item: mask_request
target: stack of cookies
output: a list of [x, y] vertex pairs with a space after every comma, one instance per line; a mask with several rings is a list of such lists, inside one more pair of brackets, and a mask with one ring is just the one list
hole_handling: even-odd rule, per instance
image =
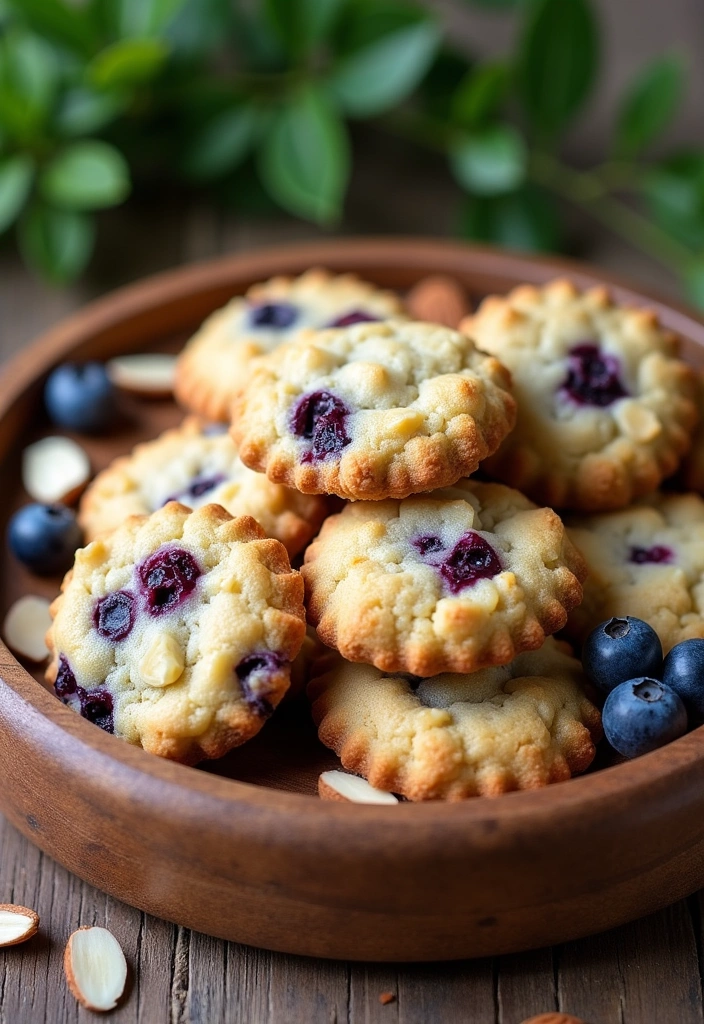
[[565, 281], [487, 299], [458, 329], [412, 319], [398, 297], [352, 277], [311, 271], [296, 279], [278, 278], [254, 288], [212, 316], [186, 348], [178, 363], [176, 395], [191, 414], [182, 425], [120, 459], [97, 477], [82, 499], [80, 517], [87, 541], [54, 606], [49, 677], [62, 699], [109, 730], [156, 753], [188, 762], [218, 756], [255, 734], [283, 697], [309, 621], [319, 640], [298, 657], [321, 740], [374, 787], [412, 800], [464, 798], [546, 785], [587, 769], [594, 756], [601, 722], [572, 649], [551, 636], [562, 629], [577, 640], [608, 615], [635, 614], [653, 623], [667, 648], [685, 636], [704, 636], [704, 504], [698, 496], [655, 494], [689, 449], [697, 417], [694, 374], [677, 356], [676, 345], [650, 312], [618, 307], [601, 288], [582, 293]]

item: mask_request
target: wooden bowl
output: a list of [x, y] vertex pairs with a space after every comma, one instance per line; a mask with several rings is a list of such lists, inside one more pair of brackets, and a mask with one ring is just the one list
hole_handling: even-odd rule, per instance
[[[203, 771], [163, 761], [98, 730], [61, 704], [0, 644], [0, 809], [22, 833], [75, 874], [126, 902], [158, 916], [219, 937], [297, 954], [369, 960], [426, 960], [490, 955], [560, 942], [612, 927], [658, 908], [704, 886], [704, 728], [646, 756], [541, 790], [452, 804], [434, 803], [381, 807], [322, 802], [314, 795], [318, 771], [336, 762], [318, 743], [305, 705], [280, 709], [258, 738]], [[353, 270], [383, 285], [403, 290], [428, 273], [456, 274], [475, 298], [528, 281], [539, 283], [564, 273], [583, 286], [607, 280], [620, 300], [656, 307], [664, 322], [684, 337], [686, 356], [703, 363], [704, 326], [687, 312], [629, 288], [586, 266], [440, 242], [406, 239], [334, 241], [233, 257], [161, 275], [102, 299], [53, 329], [5, 368], [0, 383], [0, 457], [3, 467], [2, 516], [26, 499], [18, 481], [18, 454], [29, 439], [45, 430], [39, 390], [46, 371], [66, 358], [104, 358], [130, 350], [176, 347], [207, 313], [256, 280], [321, 264], [335, 270]], [[89, 442], [95, 468], [178, 418], [172, 403], [133, 403], [131, 424], [115, 438]], [[28, 576], [4, 553], [0, 594], [5, 607], [21, 592], [56, 592], [57, 583]]]

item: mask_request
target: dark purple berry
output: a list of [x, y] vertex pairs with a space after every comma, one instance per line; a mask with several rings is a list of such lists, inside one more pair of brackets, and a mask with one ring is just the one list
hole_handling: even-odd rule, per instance
[[412, 542], [414, 546], [419, 552], [423, 556], [441, 551], [445, 548], [442, 541], [439, 537], [432, 535], [423, 535], [414, 539]]
[[61, 700], [77, 692], [77, 684], [75, 676], [65, 656], [60, 654], [57, 676], [54, 685], [55, 693]]
[[340, 328], [349, 326], [360, 323], [373, 322], [378, 322], [379, 318], [362, 310], [354, 310], [337, 318], [331, 322], [328, 326], [332, 328]]
[[674, 553], [670, 548], [660, 545], [656, 545], [649, 548], [638, 546], [631, 547], [629, 555], [629, 561], [636, 564], [664, 564], [673, 561]]
[[268, 699], [271, 691], [267, 684], [273, 674], [279, 671], [284, 664], [284, 660], [280, 655], [266, 651], [249, 655], [240, 661], [235, 670], [248, 706], [261, 717], [266, 718], [272, 714], [274, 709]]
[[145, 592], [148, 609], [152, 615], [159, 615], [171, 610], [194, 590], [201, 571], [192, 555], [188, 552], [178, 548], [162, 548], [150, 556], [138, 569], [139, 577]]
[[298, 310], [296, 306], [290, 303], [282, 302], [271, 302], [253, 306], [250, 311], [249, 318], [251, 327], [278, 329], [285, 329], [293, 325], [298, 316]]
[[98, 601], [94, 611], [94, 624], [96, 629], [101, 636], [114, 642], [122, 641], [130, 632], [134, 624], [134, 597], [129, 591], [119, 591], [110, 594]]
[[649, 752], [683, 735], [687, 729], [687, 713], [684, 704], [676, 692], [667, 685], [653, 678], [639, 677], [620, 683], [609, 694], [604, 705], [602, 716], [605, 735], [612, 747], [625, 757], [632, 758]]
[[166, 504], [170, 501], [178, 501], [201, 497], [222, 483], [226, 478], [224, 474], [216, 474], [210, 477], [204, 477], [196, 478], [185, 490], [174, 495], [169, 496], [162, 504]]
[[86, 719], [109, 733], [114, 733], [113, 704], [113, 697], [109, 691], [102, 689], [87, 691], [79, 686], [80, 706], [80, 714]]
[[81, 364], [63, 363], [52, 372], [46, 382], [44, 395], [46, 407], [50, 417], [55, 424], [68, 429], [89, 433], [101, 432], [109, 427], [116, 414], [115, 389], [103, 364], [92, 362]]
[[483, 538], [474, 532], [470, 532], [460, 539], [448, 557], [439, 564], [440, 571], [452, 592], [457, 592], [481, 579], [491, 578], [502, 572], [502, 566], [495, 552]]
[[635, 617], [614, 617], [599, 624], [587, 637], [582, 648], [582, 663], [586, 675], [595, 686], [607, 693], [623, 682], [645, 676], [659, 678], [662, 672], [663, 660], [662, 645], [656, 632], [649, 624]]
[[569, 354], [567, 375], [560, 389], [566, 392], [572, 400], [579, 404], [600, 407], [606, 407], [628, 394], [619, 377], [620, 365], [618, 359], [613, 356], [602, 353], [598, 345], [593, 343], [584, 343], [573, 348]]
[[312, 441], [311, 451], [305, 453], [302, 462], [323, 461], [328, 456], [337, 454], [351, 442], [346, 432], [345, 421], [350, 412], [344, 402], [329, 392], [322, 391], [312, 393], [301, 399], [295, 407], [291, 419], [291, 427], [296, 436]]
[[13, 554], [33, 572], [43, 575], [50, 575], [65, 572], [72, 564], [75, 551], [82, 544], [82, 536], [74, 511], [61, 504], [44, 505], [33, 503], [24, 506], [12, 515], [7, 530], [8, 545]]

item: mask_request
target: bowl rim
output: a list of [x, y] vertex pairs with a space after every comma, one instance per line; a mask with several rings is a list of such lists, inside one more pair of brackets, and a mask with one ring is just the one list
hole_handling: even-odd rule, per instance
[[[102, 296], [60, 321], [4, 364], [0, 382], [0, 422], [36, 379], [39, 364], [43, 373], [96, 334], [188, 294], [226, 289], [238, 275], [253, 280], [272, 275], [272, 265], [287, 266], [295, 274], [310, 266], [325, 265], [339, 272], [351, 263], [359, 274], [392, 257], [407, 270], [416, 269], [426, 274], [431, 259], [480, 260], [488, 273], [514, 274], [530, 283], [542, 283], [550, 277], [568, 275], [581, 287], [602, 284], [615, 292], [620, 300], [646, 303], [667, 315], [670, 328], [704, 342], [704, 319], [685, 305], [667, 300], [597, 267], [560, 257], [538, 256], [445, 240], [402, 236], [398, 237], [339, 239], [281, 245], [204, 261], [155, 274]], [[71, 740], [128, 771], [191, 794], [212, 798], [229, 806], [261, 810], [300, 819], [301, 812], [355, 828], [389, 820], [387, 807], [319, 800], [309, 796], [241, 781], [159, 758], [92, 726], [63, 705], [36, 681], [0, 639], [0, 677], [23, 701]], [[401, 802], [394, 811], [401, 830], [436, 820], [460, 825], [513, 824], [518, 827], [558, 813], [573, 814], [592, 801], [620, 803], [652, 788], [654, 778], [664, 782], [704, 761], [704, 725], [663, 747], [633, 760], [539, 789], [504, 794], [500, 800], [471, 799], [449, 804], [443, 801]]]

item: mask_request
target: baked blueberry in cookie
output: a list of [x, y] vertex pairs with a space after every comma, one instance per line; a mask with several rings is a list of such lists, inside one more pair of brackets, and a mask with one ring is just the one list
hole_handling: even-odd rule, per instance
[[313, 269], [296, 278], [278, 277], [251, 287], [244, 296], [235, 297], [228, 305], [212, 314], [186, 347], [177, 364], [175, 393], [178, 399], [187, 409], [206, 418], [229, 422], [231, 404], [236, 393], [246, 382], [252, 360], [298, 335], [303, 330], [345, 326], [403, 316], [405, 311], [400, 299], [392, 292], [384, 291], [350, 274], [334, 275], [319, 269]]
[[532, 499], [559, 509], [598, 511], [617, 509], [656, 489], [664, 478], [673, 472], [691, 443], [691, 432], [698, 418], [694, 371], [679, 359], [676, 338], [660, 326], [653, 311], [618, 306], [603, 287], [580, 292], [569, 281], [555, 281], [542, 288], [524, 285], [503, 297], [491, 296], [462, 325], [482, 349], [498, 357], [511, 371], [518, 405], [517, 427], [486, 465], [486, 472], [525, 492]]
[[514, 424], [515, 410], [508, 373], [496, 359], [477, 350], [470, 338], [443, 326], [398, 320], [311, 332], [258, 360], [249, 380], [233, 405], [233, 433], [244, 464], [304, 493], [332, 494], [351, 499], [399, 497], [444, 486], [474, 472], [482, 459], [493, 453]]
[[482, 795], [495, 796], [510, 790], [538, 788], [585, 770], [592, 761], [601, 732], [599, 712], [585, 696], [582, 668], [566, 646], [549, 637], [539, 651], [521, 654], [508, 665], [484, 669], [471, 674], [442, 674], [426, 680], [382, 671], [369, 665], [349, 663], [337, 654], [327, 654], [316, 662], [308, 692], [321, 741], [340, 755], [343, 767], [363, 775], [376, 788], [400, 794], [411, 800], [457, 800]]
[[139, 445], [128, 455], [117, 459], [97, 476], [85, 493], [80, 504], [79, 520], [88, 541], [120, 525], [130, 515], [151, 513], [170, 501], [178, 501], [192, 508], [208, 503], [219, 503], [232, 515], [253, 515], [268, 535], [282, 541], [291, 556], [298, 553], [317, 531], [327, 511], [327, 502], [323, 498], [301, 494], [291, 489], [274, 483], [244, 466], [239, 458], [236, 446], [225, 430], [217, 428], [190, 416], [177, 428], [167, 431], [155, 440]]
[[555, 512], [537, 508], [520, 493], [502, 485], [461, 480], [455, 487], [398, 501], [353, 502], [326, 521], [318, 537], [307, 549], [303, 569], [309, 618], [324, 643], [338, 649], [345, 659], [370, 663], [385, 671], [427, 676], [443, 672], [473, 672], [483, 667], [507, 663], [522, 651], [538, 648], [548, 635], [564, 626], [568, 613], [580, 600], [584, 565]]
[[220, 505], [205, 505], [194, 511], [173, 501], [149, 516], [133, 516], [117, 529], [79, 550], [51, 611], [53, 622], [46, 639], [52, 657], [46, 674], [58, 697], [89, 721], [150, 752], [187, 763], [220, 756], [257, 733], [288, 690], [291, 665], [306, 635], [302, 579], [291, 568], [285, 549], [278, 540], [269, 539], [251, 516], [232, 518]]
[[[570, 537], [584, 556], [588, 569], [583, 603], [570, 614], [568, 630], [581, 641], [606, 618], [632, 616], [644, 620], [657, 632], [665, 653], [681, 640], [704, 637], [704, 501], [699, 496], [661, 493], [642, 499], [631, 507], [617, 512], [567, 518]], [[645, 668], [638, 674], [648, 674]]]

